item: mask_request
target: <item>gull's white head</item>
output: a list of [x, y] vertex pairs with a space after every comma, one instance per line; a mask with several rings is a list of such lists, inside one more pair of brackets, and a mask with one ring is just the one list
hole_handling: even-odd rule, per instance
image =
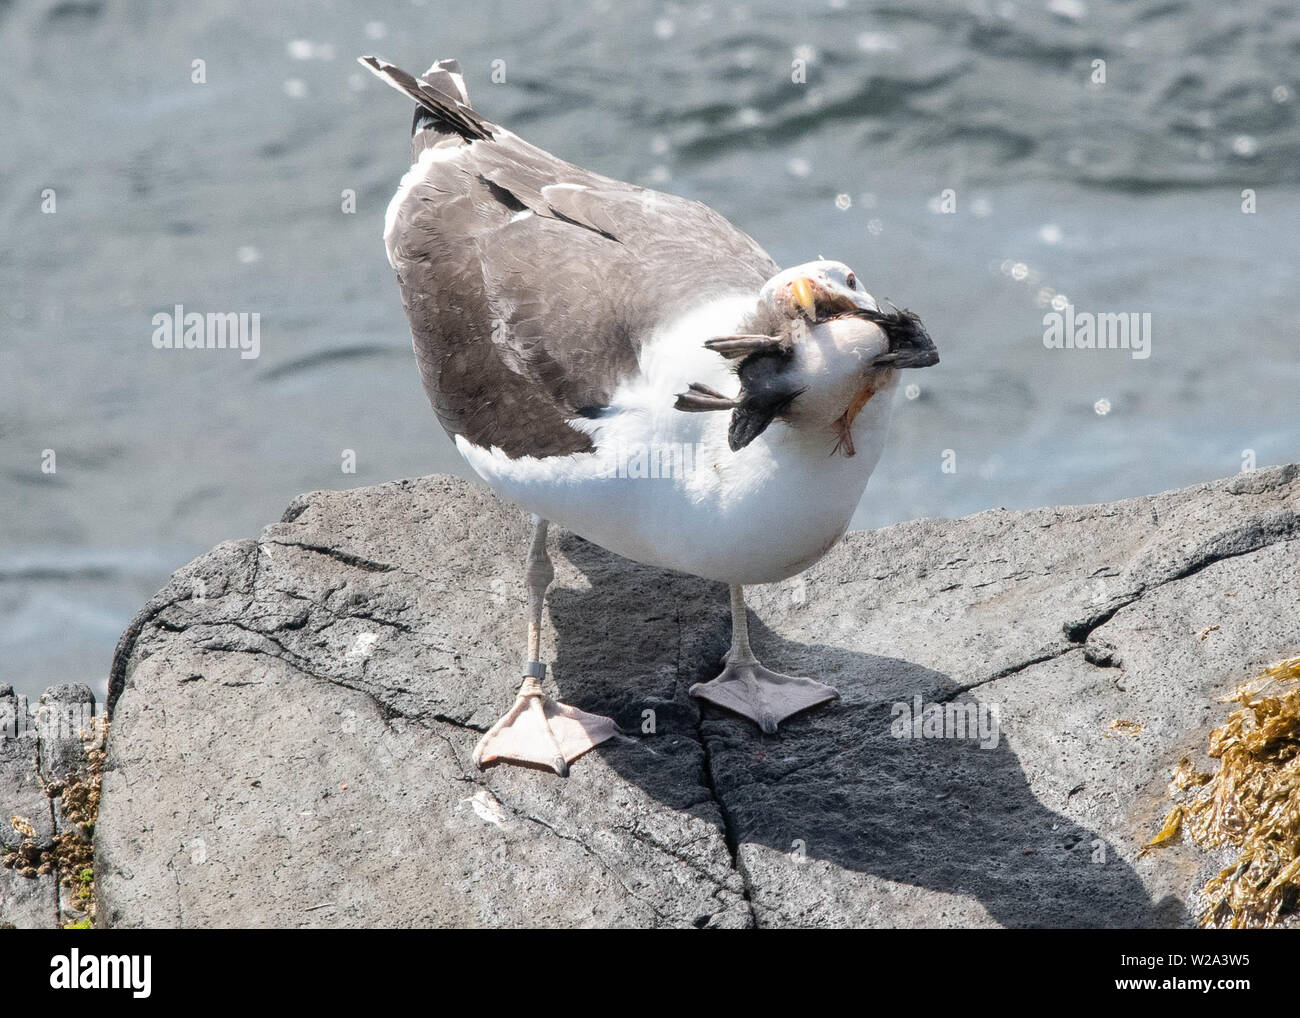
[[735, 362], [741, 390], [734, 398], [698, 385], [679, 395], [677, 406], [683, 410], [733, 410], [728, 439], [733, 451], [745, 447], [775, 419], [797, 428], [829, 429], [837, 448], [853, 456], [852, 424], [860, 411], [876, 393], [892, 389], [897, 369], [926, 367], [938, 362], [938, 353], [916, 314], [890, 305], [885, 309], [860, 283], [855, 273], [842, 262], [820, 259], [779, 272], [761, 287], [754, 311], [742, 325], [740, 334], [710, 339], [705, 346]]
[[786, 269], [770, 279], [759, 292], [760, 302], [769, 302], [791, 315], [796, 312], [811, 313], [820, 298], [824, 306], [836, 305], [844, 309], [861, 308], [873, 311], [879, 310], [875, 298], [861, 286], [854, 272], [842, 262], [830, 260], [817, 260]]

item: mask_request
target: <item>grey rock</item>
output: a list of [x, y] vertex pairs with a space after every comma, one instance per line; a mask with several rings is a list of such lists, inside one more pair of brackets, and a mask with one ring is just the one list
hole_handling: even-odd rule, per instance
[[[11, 686], [0, 687], [0, 855], [16, 850], [25, 839], [13, 825], [14, 817], [26, 820], [36, 832], [35, 843], [43, 848], [52, 844], [54, 828], [50, 802], [44, 791], [37, 768], [38, 741], [25, 697], [16, 697]], [[55, 924], [57, 917], [57, 883], [51, 875], [28, 877], [7, 866], [0, 866], [0, 924], [11, 924], [19, 929], [47, 928]]]
[[[95, 700], [89, 687], [81, 683], [53, 686], [42, 695], [34, 711], [25, 698], [16, 696], [11, 686], [0, 687], [0, 852], [16, 850], [27, 840], [38, 853], [53, 849], [55, 834], [64, 830], [58, 798], [46, 793], [87, 765], [86, 746], [80, 734], [94, 718]], [[0, 867], [0, 924], [9, 923], [19, 928], [47, 928], [60, 924], [75, 913], [70, 901], [61, 904], [58, 872], [26, 876], [14, 867]], [[15, 817], [30, 824], [35, 836], [27, 839], [15, 827]]]
[[[626, 562], [564, 531], [552, 531], [555, 567], [544, 650], [550, 691], [567, 702], [614, 717], [630, 735], [580, 759], [569, 779], [507, 766], [478, 773], [469, 762], [473, 743], [514, 698], [524, 623], [525, 516], [480, 488], [446, 476], [302, 496], [257, 540], [224, 543], [177, 572], [123, 635], [109, 688], [114, 718], [96, 844], [100, 919], [121, 926], [616, 926], [1182, 926], [1206, 861], [1189, 847], [1138, 857], [1167, 807], [1163, 787], [1180, 757], [1204, 749], [1206, 732], [1228, 711], [1216, 698], [1269, 662], [1300, 651], [1299, 472], [1293, 465], [1122, 503], [916, 521], [850, 535], [802, 578], [750, 591], [754, 645], [768, 665], [835, 684], [843, 700], [788, 721], [776, 737], [690, 699], [686, 689], [716, 672], [730, 632], [723, 586]], [[916, 701], [987, 723], [973, 738], [900, 738], [900, 713]]]
[[94, 736], [94, 720], [96, 716], [96, 700], [90, 686], [80, 683], [51, 686], [40, 696], [35, 713], [35, 722], [39, 735], [39, 766], [42, 777], [48, 782], [62, 782], [77, 771], [84, 771], [88, 763], [86, 754], [88, 743]]
[[10, 925], [17, 929], [47, 929], [58, 926], [60, 918], [58, 898], [59, 892], [57, 878], [49, 873], [27, 878], [11, 868], [0, 868], [0, 927], [6, 928]]
[[54, 830], [50, 807], [38, 769], [39, 744], [33, 718], [26, 698], [15, 695], [11, 687], [6, 687], [6, 691], [0, 691], [0, 849], [16, 847], [21, 838], [11, 825], [12, 818], [20, 817], [29, 821], [37, 833], [36, 841], [47, 845], [52, 839]]

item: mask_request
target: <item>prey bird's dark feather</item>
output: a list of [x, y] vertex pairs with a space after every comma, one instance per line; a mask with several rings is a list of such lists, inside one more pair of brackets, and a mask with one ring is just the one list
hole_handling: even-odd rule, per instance
[[728, 359], [742, 358], [756, 352], [777, 353], [789, 346], [789, 338], [765, 335], [735, 335], [733, 336], [716, 337], [705, 341], [705, 347]]
[[728, 397], [701, 383], [691, 383], [687, 392], [678, 394], [676, 398], [675, 409], [688, 412], [696, 412], [734, 409], [741, 404], [739, 398]]

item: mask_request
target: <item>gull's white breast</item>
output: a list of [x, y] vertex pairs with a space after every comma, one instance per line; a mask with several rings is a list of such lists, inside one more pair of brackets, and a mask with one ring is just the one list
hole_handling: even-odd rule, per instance
[[626, 558], [734, 584], [774, 582], [795, 574], [819, 559], [844, 533], [882, 451], [894, 392], [893, 379], [868, 402], [852, 426], [856, 456], [835, 454], [836, 435], [830, 424], [793, 426], [777, 420], [745, 448], [733, 453], [726, 443], [730, 412], [689, 413], [674, 409], [675, 396], [697, 381], [732, 396], [739, 385], [727, 361], [703, 347], [703, 339], [732, 332], [754, 297], [722, 298], [659, 329], [643, 346], [639, 373], [618, 388], [604, 417], [571, 422], [592, 436], [596, 451], [560, 457], [511, 459], [498, 449], [485, 450], [458, 437], [457, 447], [475, 472], [502, 496]]

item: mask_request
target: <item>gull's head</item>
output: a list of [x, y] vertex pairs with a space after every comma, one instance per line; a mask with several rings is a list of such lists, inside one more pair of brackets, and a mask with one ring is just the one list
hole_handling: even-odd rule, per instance
[[853, 424], [861, 410], [878, 392], [886, 400], [896, 381], [897, 369], [926, 367], [938, 363], [938, 353], [916, 314], [887, 304], [884, 308], [860, 283], [855, 273], [842, 262], [820, 259], [779, 272], [762, 286], [754, 309], [738, 335], [715, 337], [704, 345], [733, 362], [741, 390], [735, 397], [696, 383], [678, 396], [677, 409], [692, 411], [732, 411], [728, 442], [734, 451], [746, 447], [776, 419], [813, 436], [824, 435], [848, 456], [854, 455]]
[[767, 302], [783, 315], [791, 318], [802, 317], [811, 322], [856, 309], [879, 310], [875, 300], [859, 283], [855, 273], [845, 263], [829, 260], [817, 260], [787, 269], [770, 278], [759, 293], [760, 302]]
[[761, 290], [758, 303], [788, 321], [796, 346], [810, 343], [826, 354], [850, 355], [854, 363], [848, 366], [866, 370], [928, 367], [939, 362], [937, 351], [916, 314], [891, 306], [886, 310], [862, 285], [855, 272], [842, 262], [820, 259], [782, 271], [768, 281]]

